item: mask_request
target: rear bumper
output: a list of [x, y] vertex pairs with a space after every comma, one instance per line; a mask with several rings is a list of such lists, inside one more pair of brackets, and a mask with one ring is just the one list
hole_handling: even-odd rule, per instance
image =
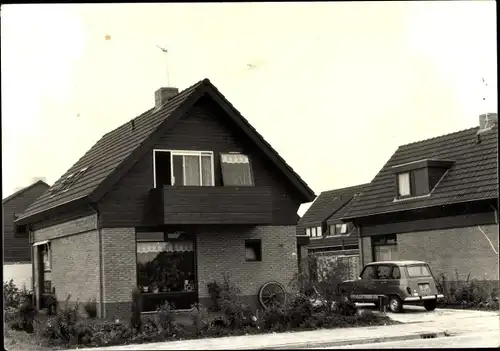
[[436, 294], [438, 295], [422, 296], [413, 296], [407, 297], [403, 300], [406, 302], [414, 302], [428, 300], [444, 298], [444, 295], [442, 294]]

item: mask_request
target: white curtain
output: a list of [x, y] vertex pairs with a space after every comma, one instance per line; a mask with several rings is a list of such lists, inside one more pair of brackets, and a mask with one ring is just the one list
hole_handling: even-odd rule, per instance
[[225, 185], [253, 185], [253, 181], [248, 157], [246, 155], [238, 154], [221, 154], [221, 159], [223, 176], [223, 180]]
[[210, 155], [207, 156], [203, 155], [201, 157], [202, 178], [202, 185], [205, 186], [212, 186], [212, 156]]
[[409, 173], [402, 173], [398, 175], [398, 177], [399, 195], [402, 196], [407, 196], [411, 194], [410, 191], [410, 177]]
[[191, 186], [197, 186], [201, 185], [200, 182], [200, 156], [184, 156], [184, 160], [185, 180], [184, 185]]
[[163, 251], [166, 252], [191, 252], [194, 250], [192, 241], [177, 241], [173, 242], [137, 242], [137, 253], [158, 253]]

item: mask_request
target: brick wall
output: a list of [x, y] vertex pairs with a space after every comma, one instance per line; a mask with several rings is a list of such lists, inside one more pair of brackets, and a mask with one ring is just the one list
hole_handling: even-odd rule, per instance
[[[52, 255], [51, 260], [52, 265], [51, 274], [52, 286], [56, 288], [57, 299], [62, 302], [71, 294], [70, 301], [75, 302], [77, 298], [82, 303], [95, 298], [99, 303], [99, 277], [98, 272], [99, 262], [97, 216], [92, 215], [38, 230], [33, 232], [33, 241], [37, 242], [45, 240], [51, 240]], [[34, 263], [34, 288], [37, 298], [40, 294], [38, 271], [37, 247], [33, 247]]]
[[[258, 294], [260, 287], [268, 281], [278, 281], [287, 289], [292, 278], [298, 271], [296, 252], [295, 226], [259, 226], [251, 228], [223, 228], [219, 230], [207, 230], [197, 236], [197, 265], [199, 296], [201, 301], [209, 297], [206, 283], [215, 280], [221, 282], [224, 273], [229, 273], [231, 281], [239, 287], [243, 296], [254, 297]], [[262, 262], [245, 262], [245, 239], [262, 239]]]
[[56, 290], [56, 294], [57, 298], [60, 303], [66, 300], [67, 296], [70, 295], [70, 301], [74, 303], [77, 299], [82, 305], [91, 299], [95, 299], [99, 304], [100, 300], [99, 287], [99, 261], [98, 238], [98, 231], [95, 230], [87, 232], [51, 240], [52, 267], [51, 269], [52, 285]]
[[[432, 231], [397, 234], [399, 260], [422, 260], [429, 263], [436, 277], [442, 273], [446, 275], [447, 280], [456, 280], [455, 269], [459, 274], [459, 280], [466, 280], [469, 273], [471, 279], [499, 280], [499, 256], [494, 251], [489, 242], [481, 231], [478, 226], [468, 227]], [[498, 225], [489, 225], [480, 227], [492, 242], [495, 249], [499, 253], [499, 246]]]
[[136, 237], [134, 228], [101, 228], [102, 244], [102, 251], [103, 263], [102, 268], [105, 317], [111, 319], [120, 318], [124, 318], [129, 315], [131, 308], [131, 293], [133, 288], [137, 286], [136, 279]]
[[72, 235], [83, 232], [97, 229], [97, 215], [91, 215], [66, 222], [45, 228], [34, 231], [33, 238], [34, 242], [54, 239], [65, 236]]

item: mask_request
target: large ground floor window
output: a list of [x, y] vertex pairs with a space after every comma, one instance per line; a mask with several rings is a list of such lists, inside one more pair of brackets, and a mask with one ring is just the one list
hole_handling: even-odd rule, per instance
[[138, 286], [143, 295], [143, 311], [150, 311], [155, 310], [157, 306], [167, 301], [174, 304], [175, 309], [185, 309], [190, 308], [192, 303], [196, 302], [197, 297], [196, 280], [195, 251], [194, 239], [184, 235], [173, 235], [169, 238], [168, 234], [163, 232], [137, 232], [137, 272]]

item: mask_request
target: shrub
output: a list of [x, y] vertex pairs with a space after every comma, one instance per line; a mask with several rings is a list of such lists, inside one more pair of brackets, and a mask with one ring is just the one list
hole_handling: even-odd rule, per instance
[[89, 318], [93, 319], [97, 317], [97, 306], [96, 299], [92, 299], [94, 300], [90, 300], [84, 305], [84, 309], [87, 314]]
[[286, 317], [288, 324], [291, 328], [296, 328], [302, 325], [306, 320], [312, 316], [313, 310], [313, 306], [309, 298], [303, 294], [299, 294], [288, 301], [290, 301], [285, 308]]
[[207, 311], [206, 310], [201, 304], [197, 303], [192, 305], [193, 312], [192, 310], [191, 317], [193, 322], [193, 326], [195, 327], [197, 336], [198, 335], [202, 335], [200, 334], [206, 333], [210, 325], [207, 321], [208, 317]]
[[220, 294], [222, 290], [222, 288], [214, 279], [214, 281], [207, 283], [207, 288], [212, 301], [212, 306], [210, 306], [210, 310], [216, 312], [220, 311], [219, 301], [220, 297]]
[[285, 307], [278, 304], [274, 304], [269, 308], [264, 310], [261, 322], [263, 329], [268, 330], [282, 330], [287, 326], [288, 320], [286, 312]]
[[21, 296], [20, 292], [18, 288], [13, 281], [13, 279], [12, 279], [8, 282], [4, 282], [3, 286], [4, 302], [4, 308], [10, 307], [12, 308], [18, 308], [21, 302]]
[[78, 324], [77, 328], [79, 344], [87, 344], [88, 341], [93, 346], [101, 346], [122, 345], [131, 339], [133, 335], [133, 331], [126, 325], [121, 323], [106, 321], [99, 321], [93, 325]]
[[155, 321], [159, 331], [164, 335], [170, 337], [176, 335], [179, 329], [175, 320], [175, 307], [167, 301], [158, 307], [156, 312]]
[[56, 315], [48, 320], [46, 327], [42, 334], [50, 340], [59, 341], [68, 344], [73, 344], [78, 342], [77, 337], [78, 337], [77, 328], [77, 324], [80, 319], [79, 311], [79, 304], [77, 300], [75, 306], [71, 307], [69, 305], [69, 300], [71, 295], [68, 295], [65, 306], [56, 313]]
[[356, 313], [356, 307], [355, 303], [350, 300], [344, 299], [335, 304], [335, 313], [339, 314], [343, 316], [354, 316]]
[[471, 280], [473, 281], [468, 281], [462, 286], [455, 291], [454, 295], [454, 299], [458, 302], [463, 305], [474, 307], [478, 306], [482, 302], [488, 301], [488, 295], [484, 287], [480, 286], [476, 280]]

